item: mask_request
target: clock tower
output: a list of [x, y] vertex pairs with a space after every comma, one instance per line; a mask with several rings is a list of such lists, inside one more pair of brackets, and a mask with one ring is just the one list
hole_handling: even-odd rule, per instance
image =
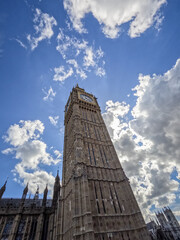
[[65, 108], [65, 118], [64, 122], [65, 126], [63, 166], [62, 187], [59, 210], [58, 213], [57, 240], [106, 240], [110, 239], [115, 240], [150, 240], [148, 232], [143, 218], [131, 188], [129, 181], [122, 168], [102, 117], [100, 108], [96, 99], [93, 95], [86, 92], [77, 85], [71, 92]]

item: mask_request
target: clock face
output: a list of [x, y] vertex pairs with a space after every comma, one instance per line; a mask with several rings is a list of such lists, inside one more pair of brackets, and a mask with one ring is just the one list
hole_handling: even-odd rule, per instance
[[82, 94], [80, 94], [81, 99], [82, 99], [88, 102], [93, 102], [93, 99], [90, 97], [86, 95]]

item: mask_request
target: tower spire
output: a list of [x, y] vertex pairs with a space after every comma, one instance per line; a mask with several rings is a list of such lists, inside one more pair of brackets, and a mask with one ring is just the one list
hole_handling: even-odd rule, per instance
[[47, 199], [48, 189], [48, 184], [46, 184], [46, 189], [45, 187], [44, 192], [43, 199], [42, 206], [46, 206]]
[[60, 181], [59, 174], [59, 168], [58, 166], [57, 174], [55, 180], [56, 181]]
[[24, 200], [25, 200], [28, 192], [28, 184], [30, 183], [27, 183], [26, 186], [23, 191], [22, 198]]
[[39, 186], [37, 186], [37, 188], [36, 192], [34, 196], [34, 200], [38, 200], [39, 198]]
[[54, 187], [53, 196], [52, 206], [54, 206], [55, 207], [57, 203], [60, 192], [60, 183], [59, 172], [59, 168], [57, 171], [57, 175], [55, 179]]
[[6, 189], [6, 186], [8, 178], [7, 179], [2, 187], [1, 186], [0, 193], [0, 199], [2, 199], [2, 197]]

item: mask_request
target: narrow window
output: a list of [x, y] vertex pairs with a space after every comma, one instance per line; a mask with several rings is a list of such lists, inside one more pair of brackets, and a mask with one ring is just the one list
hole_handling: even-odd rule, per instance
[[107, 165], [109, 166], [108, 160], [105, 153], [104, 148], [102, 147], [105, 158]]
[[122, 210], [119, 200], [116, 190], [115, 185], [114, 187], [114, 183], [113, 185], [114, 189], [117, 201], [118, 201], [118, 205], [121, 213], [122, 213]]
[[97, 131], [99, 139], [100, 141], [101, 139], [100, 134], [98, 129], [97, 127]]
[[85, 109], [85, 116], [86, 120], [88, 120], [87, 115], [87, 111]]
[[123, 240], [124, 240], [123, 233], [121, 233], [122, 239]]
[[96, 160], [93, 147], [93, 143], [92, 145], [92, 149], [94, 161], [94, 162], [96, 166]]
[[111, 188], [111, 186], [109, 186], [110, 193], [113, 204], [115, 212], [116, 214], [117, 212], [114, 200]]
[[91, 166], [92, 165], [92, 161], [90, 152], [89, 143], [88, 144], [88, 151], [90, 162]]
[[2, 235], [2, 238], [0, 239], [8, 239], [10, 233], [13, 223], [13, 218], [9, 217], [8, 218], [4, 228]]
[[103, 163], [104, 166], [104, 161], [102, 153], [100, 146], [99, 145], [100, 156], [101, 154], [101, 159]]
[[95, 191], [96, 201], [97, 205], [98, 213], [100, 213], [100, 209], [98, 199], [97, 193], [96, 184], [94, 182], [94, 187]]
[[69, 211], [71, 211], [71, 201], [69, 201]]
[[31, 225], [31, 228], [29, 240], [33, 240], [35, 237], [36, 230], [37, 224], [37, 219], [35, 218], [34, 217]]
[[93, 114], [91, 112], [91, 117], [93, 123], [94, 121]]
[[94, 125], [94, 129], [95, 135], [97, 140], [99, 140], [97, 135], [95, 126]]
[[96, 123], [96, 116], [95, 118], [96, 113], [93, 113], [94, 122]]
[[105, 204], [104, 205], [104, 200], [101, 187], [100, 182], [99, 183], [100, 190], [102, 201], [104, 213], [106, 213]]
[[82, 118], [84, 119], [85, 118], [84, 115], [84, 110], [82, 108]]
[[89, 128], [89, 124], [87, 124], [88, 132], [88, 137], [92, 138], [91, 137], [90, 130]]
[[86, 137], [87, 137], [87, 134], [86, 123], [84, 123], [84, 129]]

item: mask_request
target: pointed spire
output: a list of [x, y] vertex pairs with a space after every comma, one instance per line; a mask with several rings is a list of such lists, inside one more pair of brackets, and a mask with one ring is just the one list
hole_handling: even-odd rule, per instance
[[54, 187], [53, 196], [53, 200], [52, 205], [55, 206], [56, 206], [58, 199], [58, 198], [60, 195], [60, 181], [59, 172], [59, 168], [57, 171], [57, 175], [55, 179]]
[[2, 187], [1, 186], [0, 193], [0, 199], [1, 199], [6, 189], [6, 186], [8, 178], [7, 179]]
[[30, 183], [27, 183], [26, 186], [23, 191], [22, 199], [26, 199], [26, 198], [28, 191], [28, 184]]
[[45, 187], [44, 192], [43, 199], [42, 206], [46, 206], [47, 197], [48, 191], [48, 184], [46, 184], [46, 189]]
[[55, 182], [59, 182], [60, 181], [59, 174], [59, 169], [58, 167], [57, 174], [55, 180]]
[[38, 200], [39, 198], [39, 186], [37, 186], [37, 188], [36, 192], [34, 196], [34, 200]]

